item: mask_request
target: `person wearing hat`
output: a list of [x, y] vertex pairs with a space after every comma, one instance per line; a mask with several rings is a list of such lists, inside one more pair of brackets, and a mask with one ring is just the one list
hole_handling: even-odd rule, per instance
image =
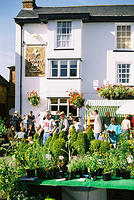
[[13, 115], [12, 117], [11, 124], [13, 124], [15, 128], [15, 131], [19, 132], [20, 130], [20, 124], [22, 120], [18, 113], [18, 111], [16, 110]]
[[60, 118], [59, 129], [59, 133], [62, 131], [66, 132], [67, 133], [68, 133], [69, 125], [67, 118], [66, 119], [65, 114], [63, 110], [60, 114]]

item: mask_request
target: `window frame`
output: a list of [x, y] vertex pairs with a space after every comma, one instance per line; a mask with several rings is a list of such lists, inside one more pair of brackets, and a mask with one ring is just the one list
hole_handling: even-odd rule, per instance
[[[49, 67], [50, 65], [48, 72], [49, 70], [49, 76], [48, 76], [49, 78], [62, 79], [68, 79], [66, 78], [75, 79], [80, 78], [80, 60], [78, 59], [53, 59], [49, 60]], [[71, 61], [76, 61], [77, 67], [76, 66], [77, 75], [75, 76], [70, 76], [70, 72], [71, 68], [70, 65]], [[61, 76], [61, 62], [63, 61], [67, 61], [67, 76]], [[52, 65], [53, 61], [57, 61], [58, 63], [58, 68], [57, 72], [58, 70], [58, 75], [56, 76], [52, 76]]]
[[[69, 115], [69, 104], [68, 99], [70, 98], [64, 97], [51, 97], [49, 98], [48, 99], [48, 108], [51, 112], [51, 105], [52, 106], [57, 106], [57, 110], [60, 110], [60, 106], [67, 106], [67, 118]], [[58, 99], [58, 104], [51, 104], [51, 99], [55, 99], [54, 98]], [[65, 103], [60, 103], [61, 98], [62, 99], [67, 99], [67, 102]], [[79, 110], [77, 107], [76, 113], [77, 111], [77, 116], [73, 116], [75, 117], [78, 117], [79, 115]], [[52, 112], [56, 112], [54, 111], [52, 111]]]
[[[56, 23], [56, 45], [55, 43], [56, 49], [72, 49], [73, 47], [73, 25], [72, 20], [58, 20]], [[71, 45], [63, 47], [65, 46], [62, 46], [64, 45], [58, 46], [58, 34], [60, 36], [58, 33], [58, 23], [61, 22], [62, 23], [67, 22], [65, 23], [70, 22], [71, 22], [71, 35], [70, 33], [71, 37], [71, 40], [68, 41], [72, 44]], [[66, 39], [69, 34], [66, 33], [66, 35], [65, 33]], [[61, 33], [61, 36], [65, 34]], [[63, 42], [63, 40], [60, 41]], [[66, 41], [67, 43], [67, 40]]]
[[[131, 73], [132, 63], [130, 62], [117, 62], [116, 65], [116, 82], [115, 80], [116, 84], [128, 85], [131, 85]], [[129, 76], [129, 83], [126, 83], [118, 82], [118, 73], [119, 75], [118, 71], [118, 67], [119, 63], [121, 65], [125, 64], [126, 65], [130, 65]], [[126, 68], [125, 67], [125, 69], [126, 69]], [[123, 73], [122, 72], [122, 74], [123, 74]], [[122, 77], [121, 78], [122, 80]]]
[[[131, 50], [132, 48], [132, 23], [117, 23], [119, 24], [115, 24], [115, 49], [120, 50]], [[120, 26], [130, 26], [130, 30], [131, 28], [130, 33], [130, 48], [118, 48], [117, 45], [117, 27]]]

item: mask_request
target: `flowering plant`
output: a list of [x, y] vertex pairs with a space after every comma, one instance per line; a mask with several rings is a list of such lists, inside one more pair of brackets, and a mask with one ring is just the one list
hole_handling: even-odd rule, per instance
[[85, 101], [83, 98], [83, 94], [79, 94], [79, 92], [75, 91], [73, 91], [71, 90], [68, 95], [69, 95], [69, 100], [68, 101], [70, 106], [72, 104], [76, 109], [77, 107], [80, 108], [84, 105], [84, 101]]
[[33, 91], [27, 93], [27, 99], [29, 100], [30, 104], [34, 105], [32, 106], [37, 106], [40, 102], [40, 98], [38, 94], [38, 93], [33, 90]]
[[118, 85], [106, 84], [99, 88], [97, 88], [98, 94], [101, 97], [111, 99], [125, 99], [130, 97], [134, 97], [134, 89], [129, 87], [123, 86], [122, 84]]

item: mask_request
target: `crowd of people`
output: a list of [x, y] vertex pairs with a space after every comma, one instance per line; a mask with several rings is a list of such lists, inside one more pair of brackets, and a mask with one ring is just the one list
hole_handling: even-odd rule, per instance
[[[33, 137], [35, 133], [38, 133], [40, 137], [42, 137], [43, 141], [43, 145], [44, 145], [48, 137], [52, 136], [56, 131], [58, 134], [62, 131], [63, 131], [68, 135], [72, 134], [71, 133], [72, 126], [74, 126], [77, 132], [83, 132], [89, 126], [84, 126], [79, 122], [78, 117], [72, 117], [74, 116], [70, 113], [68, 119], [66, 116], [64, 112], [60, 112], [60, 110], [57, 110], [55, 115], [51, 115], [51, 112], [48, 110], [46, 110], [45, 114], [42, 120], [42, 124], [37, 124], [36, 121], [35, 117], [32, 111], [31, 110], [27, 116], [24, 115], [22, 116], [19, 115], [18, 111], [15, 111], [13, 116], [12, 117], [10, 129], [8, 133], [8, 140], [27, 138], [29, 142], [33, 143], [32, 142]], [[130, 121], [130, 116], [126, 115], [125, 119], [122, 121], [121, 125], [117, 123], [117, 119], [115, 117], [111, 117], [109, 112], [106, 112], [106, 116], [102, 119], [99, 114], [98, 110], [94, 110], [94, 135], [96, 140], [100, 139], [104, 139], [102, 136], [102, 132], [104, 136], [105, 135], [109, 142], [113, 143], [111, 144], [116, 144], [118, 140], [120, 134], [130, 132], [131, 128], [134, 127], [134, 116]]]
[[10, 129], [8, 133], [8, 138], [10, 141], [14, 139], [18, 139], [27, 138], [30, 143], [32, 143], [32, 140], [35, 133], [38, 133], [41, 138], [42, 136], [43, 141], [43, 145], [44, 145], [48, 137], [52, 136], [54, 132], [57, 132], [58, 134], [62, 131], [63, 131], [67, 134], [71, 134], [71, 129], [73, 125], [78, 133], [84, 131], [84, 127], [81, 124], [78, 119], [78, 117], [73, 117], [72, 113], [70, 113], [68, 119], [66, 116], [64, 112], [60, 112], [60, 110], [57, 110], [55, 115], [51, 115], [51, 112], [48, 110], [46, 110], [45, 114], [42, 120], [42, 124], [37, 124], [36, 121], [35, 117], [32, 111], [29, 112], [28, 116], [22, 115], [24, 116], [20, 116], [18, 112], [19, 111], [15, 111], [12, 117], [10, 124]]

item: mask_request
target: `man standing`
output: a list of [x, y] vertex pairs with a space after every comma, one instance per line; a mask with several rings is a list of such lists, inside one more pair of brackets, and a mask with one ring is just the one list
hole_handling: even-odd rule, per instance
[[99, 139], [99, 137], [102, 131], [102, 124], [101, 119], [98, 113], [98, 110], [94, 110], [94, 114], [95, 118], [94, 123], [94, 127], [95, 139]]
[[68, 133], [69, 125], [68, 121], [65, 117], [65, 113], [62, 111], [60, 114], [60, 118], [59, 129], [59, 133], [62, 131], [66, 132], [67, 133]]
[[14, 113], [13, 118], [12, 116], [11, 124], [13, 124], [15, 128], [15, 131], [19, 132], [20, 130], [20, 124], [22, 120], [18, 113], [17, 109]]
[[54, 119], [51, 118], [50, 112], [48, 109], [45, 114], [45, 119], [43, 121], [43, 126], [41, 131], [44, 131], [43, 136], [43, 145], [44, 145], [48, 137], [52, 136], [54, 131], [56, 130], [56, 125]]

